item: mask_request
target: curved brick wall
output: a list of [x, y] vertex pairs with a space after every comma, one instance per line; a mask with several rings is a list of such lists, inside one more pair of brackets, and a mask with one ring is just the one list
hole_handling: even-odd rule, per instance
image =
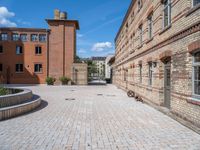
[[40, 106], [41, 102], [41, 98], [40, 97], [36, 97], [38, 98], [35, 98], [29, 102], [21, 104], [8, 107], [2, 108], [0, 108], [0, 121], [3, 120], [7, 119], [23, 114], [33, 110], [39, 106]]
[[23, 103], [25, 101], [32, 98], [33, 95], [31, 90], [25, 89], [22, 90], [24, 91], [15, 94], [11, 94], [2, 96], [0, 96], [0, 108], [5, 107], [11, 106]]

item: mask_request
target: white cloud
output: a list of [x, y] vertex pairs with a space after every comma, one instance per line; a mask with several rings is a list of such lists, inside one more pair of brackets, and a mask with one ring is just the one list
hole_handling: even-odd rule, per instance
[[78, 39], [79, 38], [83, 37], [83, 34], [77, 34]]
[[86, 51], [85, 49], [79, 49], [78, 52], [79, 53], [83, 54], [87, 52]]
[[16, 16], [15, 15], [15, 13], [11, 12], [10, 13], [6, 7], [0, 7], [0, 26], [9, 27], [15, 27], [18, 25], [16, 23], [9, 20], [9, 18]]
[[100, 43], [95, 43], [92, 48], [92, 51], [101, 52], [107, 49], [113, 48], [112, 43], [110, 42], [102, 42]]
[[23, 19], [19, 19], [18, 18], [17, 23], [24, 25], [26, 25], [30, 26], [32, 24], [29, 22], [21, 20]]

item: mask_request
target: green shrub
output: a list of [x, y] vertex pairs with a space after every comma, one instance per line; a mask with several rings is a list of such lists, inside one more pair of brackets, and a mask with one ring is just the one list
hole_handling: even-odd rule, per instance
[[59, 79], [62, 83], [62, 85], [67, 85], [68, 83], [71, 79], [67, 77], [63, 76], [64, 77], [60, 77]]
[[9, 90], [5, 88], [1, 87], [0, 88], [0, 96], [9, 94]]
[[54, 82], [57, 80], [55, 78], [51, 77], [47, 77], [46, 80], [47, 85], [54, 85]]

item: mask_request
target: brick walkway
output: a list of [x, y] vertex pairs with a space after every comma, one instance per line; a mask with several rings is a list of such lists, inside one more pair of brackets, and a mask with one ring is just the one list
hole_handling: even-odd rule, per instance
[[[54, 87], [47, 87], [43, 85], [41, 86], [25, 87], [31, 89], [36, 93], [40, 95], [44, 100], [48, 102], [47, 106], [33, 113], [8, 120], [0, 122], [0, 150], [19, 150], [42, 150], [51, 149], [56, 150], [69, 149], [95, 149], [110, 150], [108, 149], [131, 150], [140, 150], [145, 149], [160, 150], [172, 150], [200, 150], [200, 135], [183, 126], [169, 117], [146, 105], [127, 97], [124, 92], [111, 85], [107, 86]], [[75, 100], [64, 100], [67, 98], [75, 98]]]

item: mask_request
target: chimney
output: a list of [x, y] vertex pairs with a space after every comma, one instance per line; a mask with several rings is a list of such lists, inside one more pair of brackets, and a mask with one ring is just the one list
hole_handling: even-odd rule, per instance
[[55, 9], [54, 12], [54, 19], [60, 19], [60, 11], [57, 9]]
[[67, 18], [67, 13], [65, 12], [61, 12], [60, 15], [60, 19], [62, 20], [66, 20]]

